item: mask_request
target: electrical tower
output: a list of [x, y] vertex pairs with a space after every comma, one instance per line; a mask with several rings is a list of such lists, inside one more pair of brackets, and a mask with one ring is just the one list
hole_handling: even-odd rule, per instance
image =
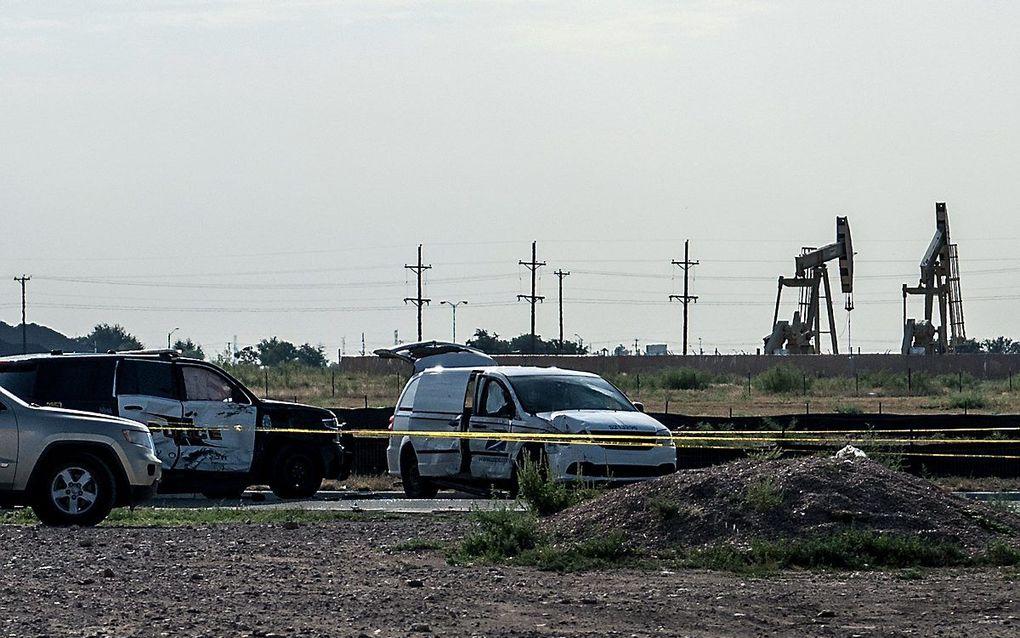
[[533, 241], [532, 246], [532, 255], [531, 262], [519, 261], [519, 265], [527, 267], [531, 272], [531, 295], [517, 295], [518, 300], [527, 300], [531, 306], [530, 338], [531, 342], [531, 353], [534, 354], [536, 350], [536, 303], [543, 301], [545, 297], [537, 295], [537, 272], [538, 268], [545, 266], [546, 262], [537, 262], [537, 242]]
[[27, 276], [23, 274], [21, 277], [15, 277], [14, 281], [19, 282], [21, 286], [22, 300], [21, 306], [22, 310], [22, 346], [23, 354], [27, 354], [27, 335], [26, 312], [26, 283], [31, 280], [31, 276]]
[[559, 326], [559, 338], [558, 345], [560, 350], [562, 351], [564, 340], [563, 306], [563, 279], [571, 274], [569, 271], [564, 271], [561, 269], [554, 272], [554, 274], [558, 277], [558, 304]]
[[669, 301], [679, 300], [683, 305], [683, 326], [682, 349], [682, 356], [686, 356], [688, 352], [688, 332], [689, 304], [693, 302], [696, 304], [698, 297], [689, 294], [689, 285], [690, 271], [693, 266], [699, 265], [700, 261], [691, 261], [689, 257], [689, 240], [685, 240], [685, 246], [684, 259], [682, 262], [673, 260], [672, 265], [682, 268], [684, 273], [683, 295], [669, 295]]
[[431, 265], [423, 265], [422, 260], [422, 246], [420, 243], [417, 250], [417, 261], [416, 265], [405, 265], [404, 268], [415, 273], [417, 280], [417, 296], [413, 298], [408, 297], [404, 299], [405, 303], [413, 303], [417, 308], [417, 339], [420, 343], [423, 338], [422, 306], [428, 304], [431, 300], [423, 297], [423, 275], [424, 271], [431, 269]]

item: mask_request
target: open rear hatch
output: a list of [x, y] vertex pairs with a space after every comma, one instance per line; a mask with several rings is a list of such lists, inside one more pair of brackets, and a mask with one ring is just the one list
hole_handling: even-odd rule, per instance
[[374, 354], [383, 358], [390, 358], [402, 360], [412, 364], [416, 373], [432, 367], [458, 368], [471, 367], [484, 367], [497, 365], [495, 360], [480, 350], [459, 344], [436, 341], [427, 341], [396, 346], [392, 348], [375, 349]]

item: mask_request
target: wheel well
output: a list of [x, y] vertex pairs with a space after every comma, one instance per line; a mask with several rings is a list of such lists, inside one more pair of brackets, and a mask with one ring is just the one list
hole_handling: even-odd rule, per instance
[[528, 443], [521, 447], [518, 457], [518, 462], [521, 462], [527, 458], [533, 462], [538, 462], [546, 453], [544, 445], [539, 443]]
[[400, 459], [402, 463], [406, 459], [412, 454], [417, 455], [416, 450], [415, 450], [411, 441], [406, 441], [401, 449], [400, 455]]
[[273, 455], [272, 459], [271, 468], [275, 469], [284, 456], [295, 451], [299, 451], [303, 452], [307, 455], [324, 470], [323, 461], [317, 449], [313, 445], [298, 443], [290, 443], [283, 446]]
[[44, 450], [37, 463], [29, 480], [28, 487], [29, 491], [34, 490], [44, 467], [53, 459], [64, 455], [71, 456], [83, 453], [91, 454], [107, 465], [115, 480], [116, 505], [122, 503], [129, 497], [130, 488], [126, 474], [119, 459], [114, 451], [108, 446], [100, 443], [75, 441], [76, 442], [60, 442], [52, 444]]

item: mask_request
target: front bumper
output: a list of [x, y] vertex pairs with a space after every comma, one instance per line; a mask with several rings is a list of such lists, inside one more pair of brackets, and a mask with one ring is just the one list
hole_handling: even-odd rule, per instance
[[672, 473], [676, 470], [677, 463], [676, 448], [672, 445], [656, 445], [646, 448], [608, 447], [597, 445], [575, 444], [577, 445], [547, 445], [546, 449], [550, 466], [550, 474], [561, 481], [568, 482], [590, 480], [600, 482], [630, 482], [650, 479]]

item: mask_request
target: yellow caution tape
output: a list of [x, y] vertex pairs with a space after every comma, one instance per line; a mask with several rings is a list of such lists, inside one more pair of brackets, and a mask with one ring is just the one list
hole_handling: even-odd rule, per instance
[[[813, 433], [834, 434], [821, 431], [798, 431], [788, 436], [771, 431], [707, 433], [703, 432], [674, 432], [667, 435], [621, 433], [617, 434], [595, 434], [520, 432], [406, 431], [374, 430], [334, 430], [291, 428], [258, 428], [253, 431], [281, 434], [339, 435], [343, 434], [363, 438], [376, 438], [407, 437], [438, 439], [480, 439], [494, 441], [546, 443], [551, 444], [582, 444], [625, 447], [675, 446], [689, 448], [709, 448], [709, 445], [690, 445], [689, 442], [705, 442], [836, 444], [854, 442], [886, 446], [918, 445], [1020, 444], [1020, 439], [891, 438], [869, 437], [877, 432], [870, 430], [841, 431], [836, 434], [859, 434], [865, 437], [843, 436], [800, 436]], [[165, 426], [150, 422], [150, 429], [160, 432], [202, 432], [245, 431], [242, 425], [214, 428], [205, 428], [197, 426]], [[989, 429], [958, 429], [961, 432], [990, 431], [1016, 431], [1020, 428], [993, 428]], [[764, 433], [772, 436], [748, 436], [746, 435]], [[903, 430], [890, 430], [889, 433], [907, 433]], [[1009, 458], [994, 454], [991, 458]], [[726, 449], [741, 449], [738, 445]], [[714, 436], [714, 434], [725, 434], [730, 436]], [[948, 433], [954, 430], [941, 430]]]

